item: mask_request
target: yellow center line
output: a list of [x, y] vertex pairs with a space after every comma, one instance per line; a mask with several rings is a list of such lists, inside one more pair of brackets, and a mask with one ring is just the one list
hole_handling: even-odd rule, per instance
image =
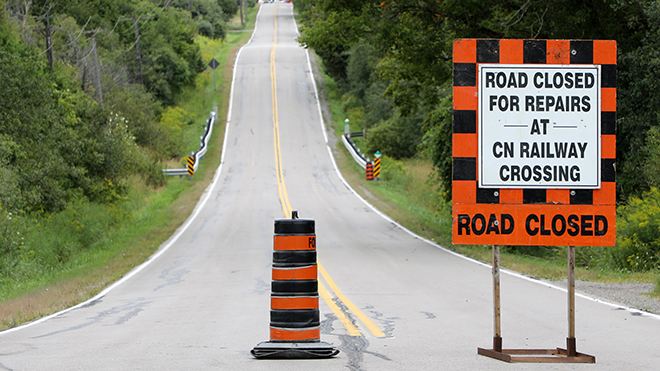
[[343, 294], [339, 288], [335, 283], [321, 264], [317, 260], [318, 270], [321, 274], [330, 287], [335, 294], [344, 304], [347, 308], [357, 316], [360, 320], [369, 330], [374, 336], [381, 337], [385, 337], [385, 334], [360, 310]]
[[278, 113], [277, 90], [275, 64], [275, 53], [277, 42], [277, 6], [276, 4], [274, 18], [274, 43], [271, 51], [270, 58], [271, 85], [272, 93], [272, 101], [274, 140], [275, 156], [276, 170], [278, 181], [278, 190], [281, 202], [281, 204], [285, 217], [290, 217], [292, 209], [288, 197], [281, 164], [281, 157]]
[[328, 304], [331, 309], [335, 315], [337, 317], [347, 330], [350, 336], [361, 336], [360, 332], [356, 327], [333, 301], [332, 298], [323, 284], [319, 280], [319, 285], [318, 287], [320, 296], [323, 298], [326, 303], [332, 303], [332, 305]]
[[[272, 97], [273, 124], [276, 170], [278, 183], [278, 191], [283, 212], [286, 218], [291, 217], [292, 208], [289, 201], [283, 174], [280, 143], [278, 111], [277, 92], [275, 62], [275, 52], [277, 44], [277, 6], [276, 4], [274, 19], [274, 42], [270, 56], [270, 65]], [[384, 333], [345, 296], [338, 287], [321, 264], [317, 261], [319, 271], [330, 287], [335, 296], [365, 325], [374, 336], [385, 337]], [[319, 293], [329, 307], [347, 330], [350, 336], [361, 336], [361, 333], [334, 301], [322, 282], [319, 279]]]

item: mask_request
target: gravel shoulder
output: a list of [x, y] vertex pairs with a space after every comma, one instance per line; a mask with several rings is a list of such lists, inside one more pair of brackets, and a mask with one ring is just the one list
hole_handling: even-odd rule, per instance
[[[644, 312], [647, 312], [660, 315], [660, 300], [649, 297], [644, 295], [654, 290], [656, 284], [650, 283], [602, 283], [576, 280], [576, 292], [588, 296], [608, 302]], [[567, 286], [567, 280], [542, 280], [543, 282], [566, 288]]]

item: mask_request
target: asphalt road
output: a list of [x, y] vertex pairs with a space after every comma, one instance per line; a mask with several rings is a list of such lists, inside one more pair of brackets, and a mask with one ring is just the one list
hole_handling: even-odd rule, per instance
[[[0, 333], [0, 370], [496, 370], [660, 370], [660, 318], [577, 297], [577, 351], [596, 356], [596, 365], [560, 364], [510, 364], [477, 355], [477, 347], [491, 347], [493, 335], [491, 269], [412, 235], [364, 203], [343, 183], [330, 155], [306, 53], [298, 44], [291, 4], [262, 4], [253, 38], [238, 54], [223, 163], [192, 216], [146, 265], [141, 266], [93, 301], [29, 325]], [[273, 222], [296, 208], [302, 218], [315, 219], [321, 288], [331, 299], [321, 301], [321, 337], [342, 351], [334, 359], [308, 360], [256, 360], [249, 353], [259, 342], [268, 340]], [[506, 273], [502, 275], [502, 334], [505, 348], [527, 349], [564, 347], [568, 331], [566, 292], [514, 274]]]

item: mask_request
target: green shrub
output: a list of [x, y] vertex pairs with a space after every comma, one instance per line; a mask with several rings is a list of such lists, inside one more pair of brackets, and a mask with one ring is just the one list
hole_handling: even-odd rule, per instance
[[406, 158], [411, 158], [417, 153], [417, 149], [422, 140], [423, 134], [421, 130], [422, 126], [422, 122], [415, 117], [402, 117], [396, 116], [388, 120], [379, 123], [368, 131], [367, 146], [367, 150], [371, 153], [378, 151], [389, 156], [397, 159]]
[[0, 210], [0, 276], [11, 274], [25, 247], [25, 227], [22, 219], [11, 212]]
[[653, 127], [647, 132], [646, 143], [642, 150], [643, 158], [644, 158], [641, 170], [644, 175], [649, 186], [654, 187], [660, 187], [660, 161], [660, 128], [656, 126]]
[[506, 252], [523, 256], [534, 257], [540, 258], [548, 260], [552, 260], [562, 255], [563, 248], [555, 246], [502, 246], [501, 248], [502, 252]]
[[381, 173], [380, 178], [385, 181], [404, 187], [410, 182], [410, 177], [407, 173], [407, 169], [401, 161], [398, 161], [388, 156], [382, 155], [381, 158]]
[[631, 197], [627, 205], [619, 207], [617, 221], [617, 243], [614, 248], [608, 249], [607, 258], [607, 264], [612, 268], [629, 271], [645, 271], [660, 268], [660, 192], [657, 188], [653, 188], [640, 198]]
[[185, 153], [183, 137], [183, 128], [188, 125], [194, 123], [194, 117], [192, 113], [181, 107], [168, 107], [161, 116], [160, 124], [168, 134], [169, 138], [169, 143], [167, 153], [168, 157], [184, 157]]
[[89, 202], [84, 198], [68, 204], [65, 210], [52, 214], [35, 213], [18, 216], [0, 209], [0, 282], [8, 280], [17, 281], [39, 274], [45, 274], [53, 270], [61, 269], [85, 251], [99, 248], [105, 241], [109, 233], [124, 225], [131, 217], [128, 211], [130, 204], [104, 204]]

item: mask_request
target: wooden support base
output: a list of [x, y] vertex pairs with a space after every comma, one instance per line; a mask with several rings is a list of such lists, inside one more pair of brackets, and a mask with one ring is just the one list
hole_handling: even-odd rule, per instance
[[595, 363], [595, 356], [585, 354], [576, 352], [574, 356], [569, 356], [569, 352], [565, 349], [558, 348], [554, 349], [504, 349], [500, 352], [490, 349], [478, 348], [478, 354], [511, 363]]
[[511, 363], [517, 362], [536, 363], [595, 363], [595, 356], [576, 352], [575, 326], [575, 252], [574, 247], [568, 246], [568, 312], [569, 336], [566, 340], [567, 348], [563, 349], [559, 348], [555, 349], [502, 349], [501, 324], [500, 301], [500, 249], [498, 245], [493, 245], [493, 264], [492, 268], [493, 284], [494, 312], [494, 326], [493, 349], [478, 348], [478, 354]]

